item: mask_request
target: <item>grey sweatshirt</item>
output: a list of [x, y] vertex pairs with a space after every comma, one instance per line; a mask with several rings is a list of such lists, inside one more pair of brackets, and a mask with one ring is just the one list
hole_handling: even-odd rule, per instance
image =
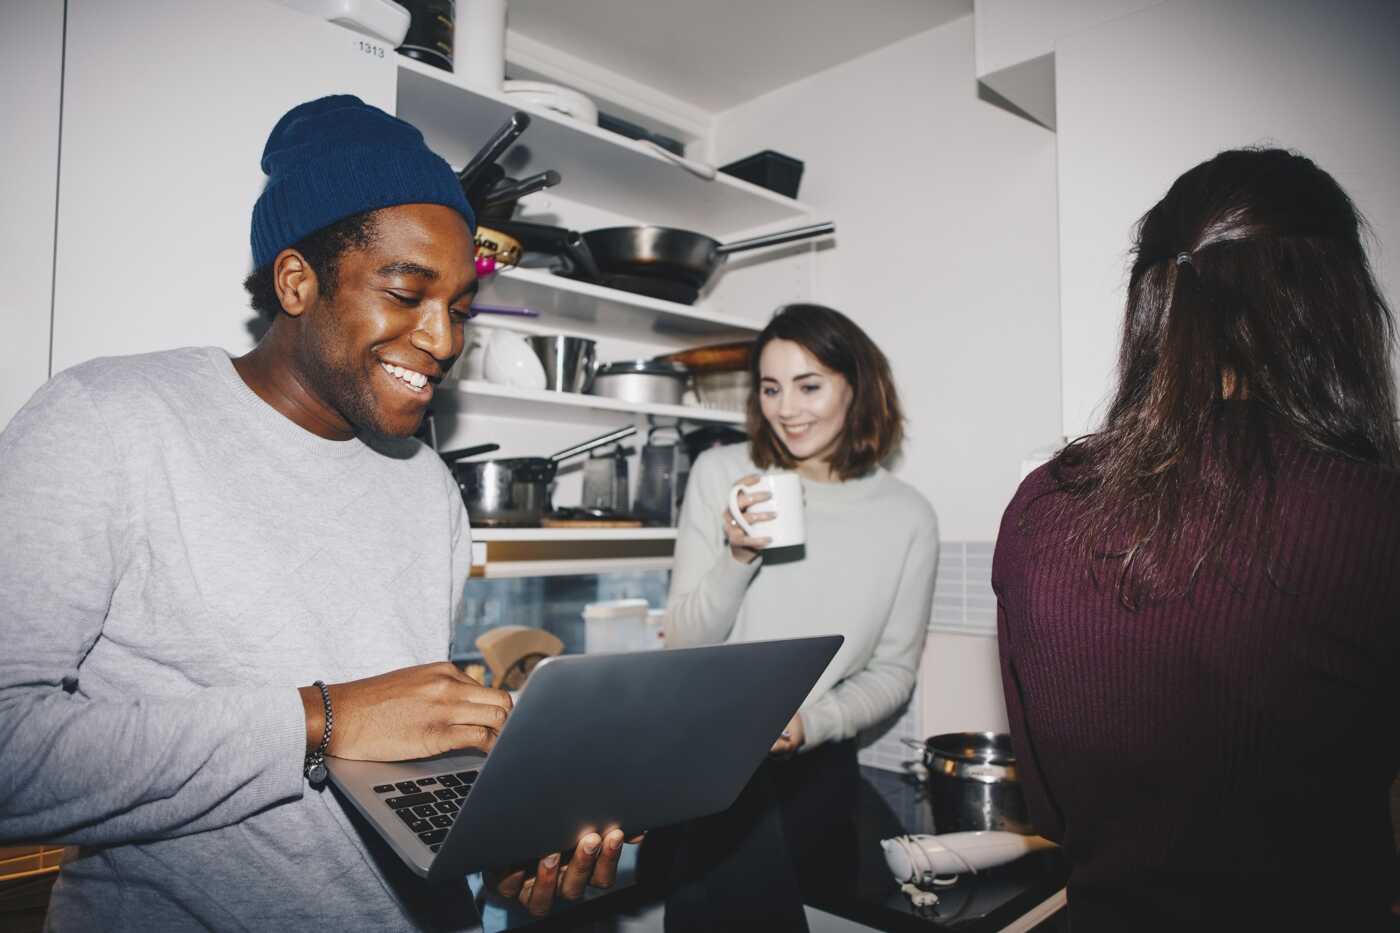
[[311, 789], [301, 777], [306, 727], [296, 687], [320, 679], [334, 683], [444, 658], [470, 563], [470, 530], [457, 488], [438, 458], [416, 441], [329, 441], [299, 428], [251, 393], [221, 349], [188, 349], [89, 362], [58, 375], [39, 391], [0, 438], [0, 840], [75, 844], [53, 893], [48, 924], [56, 930], [278, 929], [393, 930], [434, 923], [470, 927], [477, 921], [463, 888], [431, 893], [353, 825], [331, 792]]
[[828, 741], [849, 738], [896, 712], [912, 694], [931, 610], [938, 553], [937, 519], [931, 506], [921, 494], [880, 467], [862, 478], [838, 483], [804, 482], [807, 542], [801, 557], [776, 551], [745, 565], [733, 559], [725, 540], [721, 518], [731, 486], [744, 475], [760, 472], [749, 459], [746, 444], [709, 450], [696, 461], [688, 480], [664, 625], [667, 645], [677, 647], [726, 641], [750, 641], [823, 634], [844, 634], [846, 641], [801, 708], [806, 750]]

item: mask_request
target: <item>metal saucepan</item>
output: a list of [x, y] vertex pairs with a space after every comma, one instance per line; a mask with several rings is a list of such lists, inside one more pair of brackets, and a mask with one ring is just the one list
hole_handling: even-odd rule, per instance
[[590, 394], [635, 403], [680, 405], [689, 372], [680, 364], [647, 359], [611, 361], [598, 367], [587, 390]]
[[521, 457], [467, 462], [466, 457], [489, 451], [477, 447], [440, 453], [452, 470], [462, 493], [472, 524], [482, 526], [511, 526], [536, 527], [550, 507], [549, 487], [561, 462], [635, 434], [637, 427], [630, 425], [545, 457]]
[[569, 261], [562, 274], [597, 284], [691, 305], [730, 254], [835, 233], [835, 223], [826, 222], [723, 244], [703, 234], [673, 228], [654, 226], [614, 227], [579, 233], [545, 225], [502, 221], [497, 225], [522, 242], [526, 249], [562, 255]]
[[922, 763], [905, 763], [925, 771], [936, 832], [999, 830], [1028, 834], [1032, 832], [1017, 771], [1010, 736], [1004, 733], [970, 732], [934, 735], [923, 742], [903, 738], [904, 743], [922, 751]]

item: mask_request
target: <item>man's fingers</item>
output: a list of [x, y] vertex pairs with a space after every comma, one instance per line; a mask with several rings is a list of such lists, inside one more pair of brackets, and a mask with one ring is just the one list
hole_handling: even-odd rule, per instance
[[624, 836], [621, 830], [613, 829], [604, 836], [603, 845], [592, 874], [592, 885], [601, 888], [609, 888], [615, 883], [618, 863], [622, 848]]
[[572, 859], [564, 870], [558, 893], [567, 900], [577, 900], [583, 897], [597, 861], [604, 841], [597, 833], [588, 833], [580, 839]]
[[513, 701], [509, 693], [503, 690], [485, 687], [477, 684], [474, 681], [464, 686], [468, 702], [500, 708], [508, 712], [513, 708]]
[[520, 901], [531, 915], [538, 917], [547, 916], [551, 910], [558, 882], [559, 864], [559, 853], [553, 853], [540, 861], [534, 878], [527, 882], [521, 892]]
[[441, 749], [441, 753], [466, 749], [488, 752], [494, 747], [498, 736], [497, 731], [474, 725], [451, 725], [442, 733], [446, 740], [446, 747]]
[[526, 878], [525, 869], [517, 869], [499, 879], [496, 886], [496, 893], [506, 899], [514, 899], [520, 894]]
[[471, 703], [454, 704], [450, 711], [450, 721], [455, 725], [472, 725], [481, 726], [496, 732], [500, 731], [504, 726], [509, 714], [502, 706]]

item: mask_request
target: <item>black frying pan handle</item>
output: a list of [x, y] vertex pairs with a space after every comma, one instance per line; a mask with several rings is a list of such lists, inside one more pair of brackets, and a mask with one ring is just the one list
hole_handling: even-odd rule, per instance
[[508, 119], [473, 156], [458, 174], [459, 179], [464, 187], [469, 186], [477, 174], [488, 164], [493, 164], [530, 124], [530, 116], [523, 112], [515, 111]]
[[483, 166], [473, 179], [462, 185], [463, 191], [470, 205], [478, 212], [484, 212], [486, 208], [483, 202], [487, 191], [505, 177], [505, 170], [498, 164], [492, 163]]
[[835, 225], [832, 221], [768, 234], [724, 244], [717, 247], [716, 252], [722, 255], [765, 247], [835, 233]]
[[493, 452], [500, 449], [500, 445], [495, 443], [489, 443], [456, 450], [440, 452], [439, 456], [445, 462], [450, 464], [463, 459], [485, 453]]
[[566, 228], [543, 224], [507, 219], [502, 219], [492, 224], [493, 228], [520, 241], [523, 248], [528, 251], [548, 253], [555, 255], [567, 255], [569, 251], [569, 239], [577, 233]]
[[533, 193], [559, 184], [561, 180], [559, 173], [553, 170], [547, 170], [512, 184], [491, 189], [483, 197], [483, 209], [488, 209], [510, 201], [514, 201]]
[[577, 231], [555, 226], [514, 220], [493, 221], [493, 228], [517, 239], [525, 250], [566, 257], [575, 271], [587, 281], [599, 284], [606, 284], [606, 280], [583, 236]]

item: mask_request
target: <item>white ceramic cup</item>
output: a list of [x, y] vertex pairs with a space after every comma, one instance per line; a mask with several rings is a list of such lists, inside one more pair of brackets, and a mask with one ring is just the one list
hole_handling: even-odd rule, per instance
[[[736, 484], [731, 490], [728, 504], [729, 512], [739, 526], [751, 537], [767, 537], [772, 540], [763, 548], [789, 547], [805, 543], [805, 513], [802, 480], [796, 472], [782, 471], [762, 475], [756, 483], [748, 486]], [[738, 497], [742, 493], [751, 495], [765, 491], [771, 494], [770, 499], [754, 507], [760, 512], [771, 512], [775, 516], [772, 520], [755, 523], [748, 522], [739, 508]]]

